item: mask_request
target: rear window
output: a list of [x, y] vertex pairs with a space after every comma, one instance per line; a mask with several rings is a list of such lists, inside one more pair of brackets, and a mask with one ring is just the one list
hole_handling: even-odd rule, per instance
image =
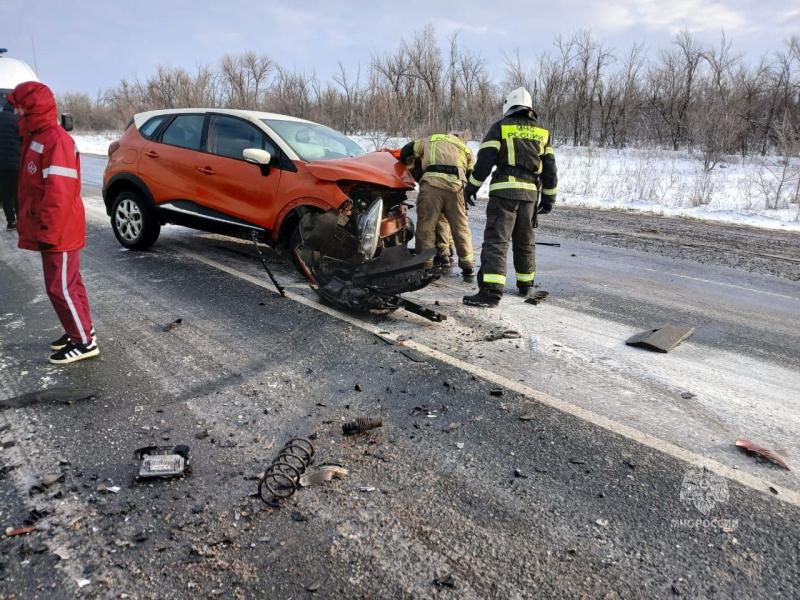
[[161, 139], [162, 143], [194, 150], [199, 150], [201, 143], [203, 125], [205, 117], [203, 114], [193, 114], [189, 115], [179, 115], [172, 121], [163, 134]]
[[139, 133], [146, 139], [152, 139], [161, 124], [167, 119], [169, 115], [160, 115], [150, 119], [139, 129]]

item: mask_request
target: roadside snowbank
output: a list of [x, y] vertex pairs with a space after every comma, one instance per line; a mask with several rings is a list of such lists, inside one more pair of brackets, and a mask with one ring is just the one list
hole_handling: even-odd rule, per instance
[[105, 131], [103, 132], [72, 132], [72, 136], [77, 144], [81, 154], [90, 154], [94, 155], [107, 156], [108, 152], [108, 148], [111, 142], [118, 140], [121, 136], [123, 132], [111, 131]]
[[[559, 146], [556, 150], [559, 174], [558, 202], [567, 205], [591, 207], [602, 209], [622, 209], [668, 216], [686, 217], [788, 231], [800, 231], [800, 204], [794, 202], [800, 171], [800, 161], [795, 160], [785, 170], [779, 157], [729, 157], [709, 173], [704, 173], [701, 160], [682, 152], [654, 149], [613, 149]], [[119, 131], [93, 133], [76, 133], [74, 137], [82, 153], [106, 156], [108, 144], [120, 137]], [[387, 137], [381, 133], [350, 136], [368, 151], [383, 148], [398, 148], [407, 143], [408, 138]], [[482, 197], [488, 196], [488, 179], [478, 194]], [[480, 142], [470, 142], [470, 146], [476, 153]]]

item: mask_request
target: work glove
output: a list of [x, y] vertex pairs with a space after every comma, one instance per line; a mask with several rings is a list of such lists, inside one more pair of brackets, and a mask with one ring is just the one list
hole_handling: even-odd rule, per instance
[[464, 192], [465, 205], [467, 205], [467, 211], [470, 206], [476, 206], [475, 200], [477, 193], [479, 189], [479, 186], [476, 186], [468, 181], [465, 187]]
[[555, 195], [542, 195], [540, 201], [538, 210], [538, 214], [546, 214], [550, 213], [552, 209], [555, 202]]

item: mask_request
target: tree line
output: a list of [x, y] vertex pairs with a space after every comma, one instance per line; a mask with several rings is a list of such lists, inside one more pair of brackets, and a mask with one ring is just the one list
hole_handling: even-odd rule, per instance
[[746, 60], [723, 33], [716, 45], [705, 45], [688, 32], [678, 33], [667, 47], [651, 50], [638, 43], [622, 52], [605, 45], [586, 30], [555, 37], [552, 48], [533, 57], [519, 50], [506, 56], [501, 73], [491, 70], [485, 58], [461, 44], [458, 33], [439, 41], [432, 26], [426, 26], [388, 52], [372, 54], [367, 64], [350, 69], [339, 62], [338, 71], [325, 81], [312, 73], [286, 68], [265, 55], [254, 52], [224, 56], [217, 65], [201, 65], [192, 72], [180, 67], [160, 67], [146, 79], [126, 79], [92, 99], [87, 94], [64, 94], [60, 99], [63, 110], [73, 113], [77, 128], [93, 130], [124, 128], [134, 113], [153, 109], [195, 106], [244, 108], [288, 114], [324, 123], [345, 132], [375, 135], [377, 145], [390, 136], [413, 136], [436, 130], [469, 129], [477, 139], [498, 116], [505, 92], [522, 84], [531, 91], [540, 120], [552, 130], [555, 143], [619, 148], [647, 145], [690, 151], [700, 157], [706, 170], [712, 170], [723, 156], [776, 153], [793, 157], [800, 148], [800, 37], [793, 37], [755, 62]]

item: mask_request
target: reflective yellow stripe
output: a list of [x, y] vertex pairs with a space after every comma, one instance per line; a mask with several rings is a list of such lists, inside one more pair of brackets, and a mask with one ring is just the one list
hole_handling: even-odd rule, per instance
[[435, 159], [436, 151], [436, 143], [435, 141], [431, 141], [429, 147], [430, 154], [429, 159], [430, 164], [434, 164], [436, 163]]
[[506, 276], [499, 274], [492, 274], [484, 273], [482, 276], [483, 283], [497, 284], [501, 285], [505, 285], [506, 281]]
[[517, 189], [533, 191], [537, 191], [537, 185], [534, 183], [530, 183], [518, 181], [507, 181], [509, 182], [492, 183], [490, 186], [490, 191], [500, 190], [507, 189]]
[[460, 258], [461, 261], [463, 262], [467, 262], [472, 263], [474, 259], [474, 255], [472, 254], [470, 254]]
[[547, 146], [543, 154], [546, 155], [553, 155], [554, 157], [554, 152], [552, 147], [548, 146]]
[[482, 186], [482, 182], [474, 178], [475, 177], [471, 174], [470, 173], [469, 182], [478, 187]]
[[514, 138], [509, 138], [511, 139], [506, 139], [507, 153], [507, 160], [509, 165], [515, 166], [515, 145]]
[[416, 157], [420, 157], [422, 152], [422, 140], [418, 140], [414, 142], [413, 150], [414, 154]]
[[540, 142], [544, 146], [547, 142], [549, 133], [547, 129], [529, 125], [501, 125], [501, 135], [503, 139], [517, 138], [530, 139]]
[[483, 143], [479, 146], [479, 150], [486, 148], [493, 148], [499, 151], [501, 147], [501, 142], [497, 140], [491, 140]]
[[543, 188], [541, 191], [543, 195], [555, 195], [557, 191], [557, 187], [553, 187], [555, 188]]
[[516, 273], [516, 281], [523, 283], [529, 283], [534, 280], [535, 272], [529, 273]]
[[459, 147], [462, 151], [466, 152], [470, 152], [469, 148], [461, 141], [458, 137], [447, 134], [435, 134], [430, 137], [431, 143], [438, 142], [446, 142], [451, 143]]
[[457, 176], [444, 173], [428, 172], [423, 175], [423, 180], [429, 177], [436, 177], [441, 178], [454, 183], [460, 184], [461, 180]]

